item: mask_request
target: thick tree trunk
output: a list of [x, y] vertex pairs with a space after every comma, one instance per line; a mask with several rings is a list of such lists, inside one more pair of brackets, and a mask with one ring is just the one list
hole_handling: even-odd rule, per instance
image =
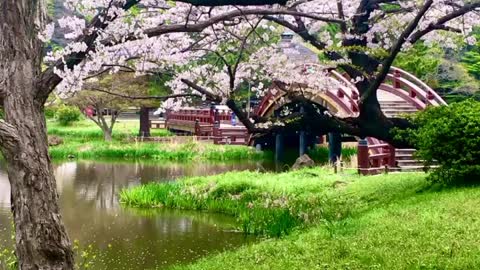
[[38, 88], [41, 84], [38, 80], [41, 70], [42, 44], [37, 37], [38, 27], [43, 25], [45, 20], [45, 1], [12, 0], [1, 0], [0, 5], [0, 95], [3, 95], [3, 105], [5, 113], [5, 122], [0, 122], [0, 148], [7, 161], [7, 168], [11, 189], [12, 210], [15, 226], [16, 248], [16, 254], [19, 260], [19, 268], [23, 270], [38, 269], [74, 269], [72, 248], [61, 218], [55, 180], [48, 152], [45, 117], [43, 111], [45, 99], [36, 99]]
[[150, 137], [150, 129], [149, 108], [145, 107], [141, 107], [140, 112], [140, 125], [139, 136], [142, 137]]
[[16, 253], [19, 259], [20, 269], [24, 270], [33, 269], [73, 269], [73, 254], [70, 242], [61, 219], [55, 180], [48, 152], [45, 122], [42, 104], [34, 104], [33, 99], [21, 94], [23, 90], [17, 89], [19, 91], [11, 91], [12, 95], [5, 100], [6, 118], [7, 122], [18, 128], [18, 150], [5, 153], [8, 166], [8, 174], [11, 186], [12, 210], [15, 224], [16, 248]]

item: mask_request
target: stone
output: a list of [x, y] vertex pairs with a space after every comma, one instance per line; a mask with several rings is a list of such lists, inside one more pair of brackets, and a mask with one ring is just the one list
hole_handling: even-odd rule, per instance
[[292, 167], [293, 170], [296, 170], [307, 167], [312, 167], [316, 164], [315, 163], [306, 153], [298, 158]]
[[348, 183], [344, 181], [335, 181], [332, 185], [332, 187], [338, 189], [338, 188], [342, 188], [348, 185]]
[[63, 139], [57, 136], [48, 136], [48, 145], [51, 146], [57, 146], [63, 144]]

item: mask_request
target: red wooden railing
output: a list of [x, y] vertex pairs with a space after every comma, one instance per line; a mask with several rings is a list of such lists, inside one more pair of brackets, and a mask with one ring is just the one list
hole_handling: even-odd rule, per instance
[[212, 107], [208, 109], [187, 108], [176, 111], [168, 110], [166, 114], [165, 124], [167, 129], [175, 129], [186, 132], [195, 134], [199, 140], [212, 140], [216, 144], [247, 144], [249, 136], [247, 129], [240, 123], [236, 126], [230, 125], [232, 120], [232, 112], [228, 109], [217, 109]]

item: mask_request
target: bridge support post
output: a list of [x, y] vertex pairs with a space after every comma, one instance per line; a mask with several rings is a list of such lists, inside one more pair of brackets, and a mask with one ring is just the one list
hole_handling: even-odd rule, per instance
[[[307, 147], [306, 136], [306, 132], [302, 130], [299, 133], [299, 156], [304, 156], [302, 155], [306, 154]], [[300, 113], [302, 113], [302, 115], [305, 111], [304, 107], [302, 105], [300, 108]]]
[[370, 166], [369, 160], [369, 156], [368, 141], [364, 139], [362, 139], [358, 141], [357, 151], [358, 169], [358, 173], [364, 175], [368, 175]]
[[340, 133], [329, 133], [328, 138], [329, 136], [329, 157], [330, 163], [336, 163], [339, 159], [341, 155], [342, 149], [342, 138]]
[[278, 163], [282, 161], [283, 157], [284, 144], [283, 143], [283, 135], [279, 133], [278, 132], [275, 136], [275, 162]]
[[306, 144], [306, 132], [304, 131], [300, 131], [299, 134], [299, 156], [304, 156], [302, 155], [306, 154], [307, 149]]

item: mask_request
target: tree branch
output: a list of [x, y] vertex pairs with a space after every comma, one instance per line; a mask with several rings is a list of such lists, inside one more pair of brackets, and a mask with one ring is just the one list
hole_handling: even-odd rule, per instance
[[474, 10], [480, 7], [480, 1], [476, 2], [469, 4], [465, 5], [459, 9], [453, 12], [446, 15], [439, 19], [434, 23], [431, 24], [426, 28], [422, 30], [419, 30], [413, 34], [411, 36], [409, 39], [412, 44], [416, 42], [424, 36], [429, 33], [435, 30], [445, 30], [452, 31], [453, 29], [444, 25], [446, 23], [454, 19], [464, 15], [469, 12]]
[[180, 80], [188, 86], [204, 95], [210, 100], [218, 103], [222, 102], [222, 98], [219, 96], [212, 93], [206, 89], [200, 86], [189, 80], [185, 79], [182, 79]]
[[173, 98], [188, 97], [201, 97], [200, 95], [194, 94], [175, 94], [163, 96], [133, 96], [120, 93], [112, 92], [104, 89], [93, 87], [88, 88], [90, 89], [85, 89], [85, 91], [87, 91], [100, 92], [119, 97], [134, 100], [165, 100]]
[[[225, 20], [229, 20], [235, 17], [250, 15], [285, 15], [298, 16], [331, 23], [346, 23], [343, 20], [306, 13], [291, 10], [277, 9], [262, 9], [258, 8], [256, 9], [251, 9], [235, 10], [219, 15], [212, 17], [208, 20], [200, 21], [194, 24], [189, 24], [163, 25], [149, 29], [145, 30], [144, 32], [148, 37], [152, 37], [157, 36], [168, 33], [179, 32], [199, 32], [210, 26]], [[130, 36], [125, 40], [133, 40], [137, 38], [134, 36]]]
[[407, 40], [407, 39], [415, 29], [422, 18], [432, 5], [435, 0], [427, 0], [414, 19], [409, 24], [397, 40], [396, 44], [392, 48], [389, 56], [382, 64], [381, 70], [369, 87], [361, 96], [360, 103], [363, 103], [372, 93], [376, 92], [385, 79], [396, 57], [401, 50], [402, 47]]
[[246, 6], [250, 6], [257, 5], [255, 6], [268, 5], [272, 5], [277, 4], [282, 5], [286, 5], [287, 1], [288, 0], [177, 0], [177, 2], [182, 2], [191, 4], [197, 6], [222, 6], [229, 5]]
[[1, 149], [4, 156], [12, 156], [13, 154], [14, 153], [19, 151], [19, 145], [20, 139], [18, 135], [18, 130], [12, 125], [0, 119], [0, 149]]
[[[75, 42], [87, 44], [87, 49], [85, 52], [73, 53], [65, 57], [65, 61], [59, 60], [52, 66], [46, 69], [39, 77], [39, 86], [34, 94], [35, 98], [39, 100], [43, 103], [45, 102], [49, 95], [62, 80], [58, 75], [54, 73], [55, 68], [62, 70], [65, 66], [70, 69], [84, 60], [89, 52], [93, 50], [95, 46], [94, 45], [99, 35], [99, 31], [103, 30], [108, 26], [110, 22], [116, 19], [118, 17], [108, 17], [105, 13], [100, 13], [93, 18], [87, 29], [98, 29], [89, 34], [83, 35], [77, 38]], [[119, 8], [126, 10], [126, 11], [138, 4], [141, 0], [127, 0], [125, 4]]]

